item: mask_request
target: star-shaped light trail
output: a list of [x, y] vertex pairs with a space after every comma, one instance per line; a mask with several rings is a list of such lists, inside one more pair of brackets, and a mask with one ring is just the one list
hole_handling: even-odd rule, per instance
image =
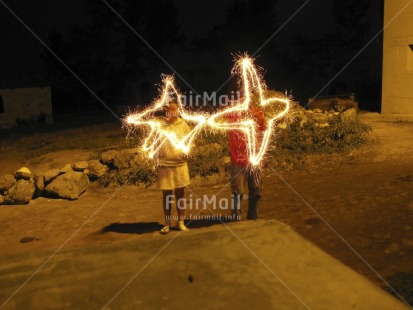
[[[247, 149], [250, 163], [253, 167], [259, 165], [267, 149], [272, 134], [274, 129], [274, 123], [285, 115], [289, 111], [290, 102], [288, 98], [279, 98], [277, 97], [265, 98], [265, 85], [261, 82], [261, 78], [253, 64], [253, 59], [248, 56], [238, 58], [232, 73], [240, 75], [243, 85], [243, 99], [235, 102], [229, 107], [211, 116], [208, 120], [208, 125], [214, 128], [229, 130], [239, 130], [243, 132], [247, 140]], [[253, 118], [248, 112], [250, 105], [255, 106], [262, 110], [264, 114], [271, 114], [268, 119], [266, 129], [261, 132]], [[233, 122], [229, 120], [232, 113], [244, 114], [245, 117], [241, 117], [239, 121]]]
[[[185, 110], [181, 98], [182, 98], [174, 84], [174, 78], [171, 76], [165, 76], [163, 80], [163, 88], [161, 91], [161, 96], [156, 100], [146, 109], [139, 113], [133, 113], [127, 116], [125, 120], [128, 125], [139, 126], [148, 126], [149, 132], [142, 146], [143, 151], [147, 153], [149, 158], [153, 158], [165, 142], [169, 140], [173, 146], [188, 155], [192, 143], [197, 134], [205, 124], [206, 118], [201, 114], [192, 114]], [[169, 131], [164, 120], [158, 118], [154, 116], [155, 112], [161, 111], [166, 107], [168, 103], [172, 101], [172, 96], [179, 106], [179, 112], [182, 118], [187, 122], [197, 124], [189, 133], [183, 137], [177, 137], [175, 132]]]

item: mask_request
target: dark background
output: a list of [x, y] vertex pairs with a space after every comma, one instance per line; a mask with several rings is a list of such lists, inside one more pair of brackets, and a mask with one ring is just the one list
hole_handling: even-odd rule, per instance
[[[382, 1], [352, 0], [296, 0], [226, 0], [220, 1], [192, 0], [106, 0], [139, 35], [135, 33], [101, 0], [43, 1], [0, 0], [0, 44], [1, 48], [0, 69], [0, 88], [52, 85], [54, 113], [95, 111], [106, 109], [73, 74], [74, 73], [104, 102], [113, 109], [119, 105], [133, 106], [147, 104], [156, 96], [161, 73], [176, 74], [177, 83], [183, 92], [225, 91], [224, 83], [230, 75], [235, 54], [247, 52], [256, 58], [256, 63], [264, 69], [264, 78], [269, 88], [288, 92], [304, 106], [309, 97], [349, 93], [355, 93], [361, 108], [372, 111], [380, 111], [382, 40]], [[22, 24], [22, 20], [72, 71], [63, 66]], [[17, 15], [21, 22], [4, 6], [6, 5]]]

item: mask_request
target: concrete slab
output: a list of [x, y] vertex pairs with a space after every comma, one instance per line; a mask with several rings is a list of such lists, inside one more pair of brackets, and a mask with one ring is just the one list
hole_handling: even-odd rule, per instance
[[[171, 231], [168, 235], [134, 241], [118, 242], [111, 245], [63, 250], [49, 260], [39, 272], [25, 285], [21, 286], [41, 264], [45, 262], [53, 251], [10, 255], [0, 258], [0, 308], [9, 309], [90, 309], [94, 308], [117, 309], [185, 309], [189, 308], [212, 309], [234, 308], [245, 309], [408, 309], [403, 304], [293, 231], [290, 227], [274, 220], [252, 222], [242, 222], [211, 226], [207, 228], [193, 229], [186, 233]], [[7, 300], [18, 289], [17, 293]]]

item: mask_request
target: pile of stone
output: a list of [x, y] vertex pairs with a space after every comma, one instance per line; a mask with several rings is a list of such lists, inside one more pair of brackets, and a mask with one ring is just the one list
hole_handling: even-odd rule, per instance
[[351, 121], [355, 121], [357, 118], [357, 111], [354, 107], [341, 112], [336, 111], [332, 110], [327, 111], [323, 111], [317, 108], [313, 110], [296, 109], [291, 113], [294, 118], [299, 122], [300, 127], [303, 127], [307, 122], [312, 121], [315, 127], [321, 127], [321, 128], [330, 126], [330, 122], [333, 120], [339, 119], [344, 122]]
[[143, 162], [143, 158], [139, 155], [137, 149], [127, 149], [118, 151], [112, 150], [102, 153], [100, 160], [79, 161], [72, 164], [67, 164], [61, 169], [52, 169], [40, 174], [33, 174], [28, 167], [22, 167], [13, 174], [9, 174], [0, 176], [0, 204], [12, 205], [27, 204], [33, 199], [39, 197], [62, 198], [64, 199], [75, 200], [87, 190], [91, 182], [95, 181], [104, 176], [110, 170], [116, 169], [131, 170], [139, 166]]
[[323, 111], [335, 110], [341, 112], [353, 108], [358, 111], [359, 107], [358, 108], [358, 103], [355, 99], [355, 93], [351, 93], [349, 94], [333, 95], [327, 96], [323, 96], [315, 98], [309, 98], [308, 103], [308, 107], [310, 110], [319, 109]]
[[[298, 103], [294, 101], [290, 101], [290, 109], [288, 115], [292, 121], [298, 121], [301, 128], [308, 122], [313, 122], [316, 127], [328, 127], [330, 122], [334, 119], [339, 119], [344, 122], [349, 121], [355, 121], [357, 117], [358, 104], [355, 100], [354, 94], [347, 94], [343, 95], [328, 96], [315, 99], [310, 97], [307, 110]], [[274, 90], [267, 90], [267, 96], [272, 97], [285, 98], [285, 94]], [[286, 129], [288, 121], [284, 122], [279, 122], [276, 126], [282, 129]]]

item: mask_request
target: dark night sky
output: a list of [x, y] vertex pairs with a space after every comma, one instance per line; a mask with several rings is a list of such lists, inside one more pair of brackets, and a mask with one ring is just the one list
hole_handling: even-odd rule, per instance
[[[39, 58], [43, 47], [33, 35], [0, 3], [0, 44], [2, 52], [0, 60], [0, 82], [11, 80], [23, 80], [27, 77], [40, 76], [43, 71], [43, 64]], [[82, 11], [82, 0], [68, 1], [44, 0], [39, 1], [9, 0], [2, 0], [44, 41], [53, 30], [67, 36], [71, 26], [86, 21], [86, 17]], [[182, 27], [182, 31], [189, 39], [205, 35], [216, 24], [222, 24], [225, 20], [225, 11], [232, 0], [213, 1], [207, 0], [178, 0], [174, 2], [180, 10], [179, 21]], [[323, 34], [332, 27], [331, 0], [310, 0], [303, 8], [274, 38], [282, 46], [288, 44], [288, 39], [292, 34], [297, 33], [315, 37]], [[279, 26], [291, 16], [305, 1], [301, 0], [278, 0], [278, 7], [276, 19]], [[371, 32], [372, 37], [381, 24], [380, 1], [375, 1], [370, 8], [371, 14], [368, 18], [372, 21]], [[169, 55], [163, 55], [167, 60]]]
[[[201, 1], [181, 0], [176, 2], [179, 6], [181, 14], [181, 23], [189, 36], [205, 35], [210, 28], [215, 24], [219, 24], [225, 22], [225, 10], [233, 0], [212, 1], [205, 0]], [[302, 32], [303, 34], [310, 35], [317, 33], [323, 33], [329, 24], [331, 28], [332, 19], [330, 15], [331, 0], [310, 0], [288, 24], [279, 33], [275, 39], [283, 38], [295, 32]], [[277, 22], [280, 26], [306, 2], [302, 0], [278, 0]]]
[[[42, 73], [42, 63], [39, 58], [43, 48], [40, 42], [0, 3], [0, 46], [2, 46], [2, 53], [0, 63], [0, 70], [2, 79], [9, 77], [19, 77], [33, 74], [37, 75]], [[4, 3], [12, 9], [18, 17], [28, 25], [42, 40], [46, 40], [49, 34], [54, 31], [67, 35], [70, 27], [84, 19], [81, 3], [77, 1], [63, 1], [43, 0], [39, 1], [5, 0]]]

